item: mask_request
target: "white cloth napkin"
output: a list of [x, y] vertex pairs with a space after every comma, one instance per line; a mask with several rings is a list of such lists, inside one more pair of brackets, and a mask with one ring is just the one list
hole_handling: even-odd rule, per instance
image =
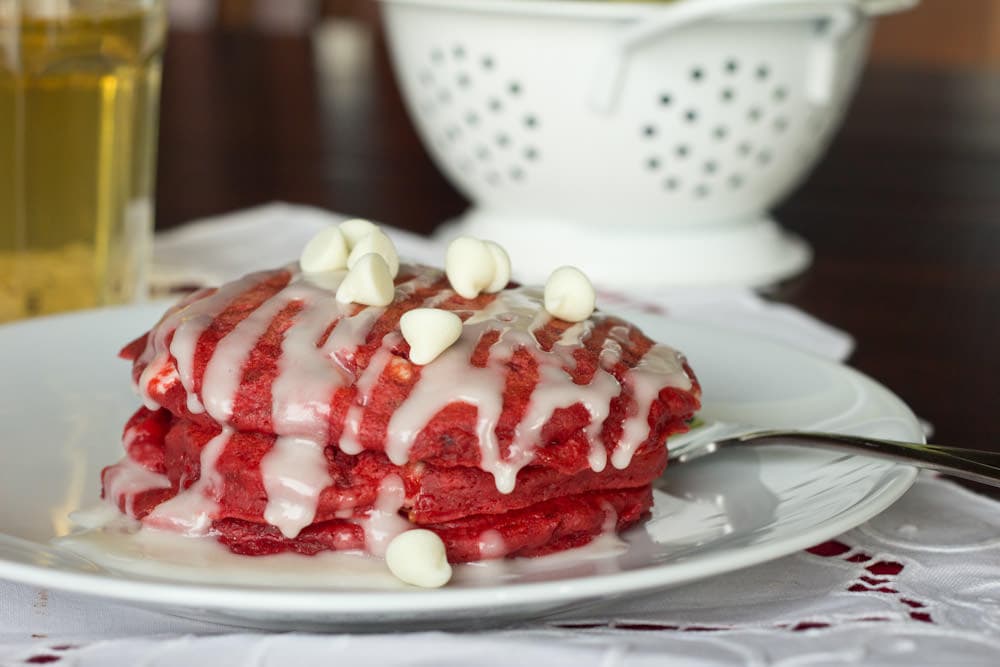
[[[995, 665], [1000, 663], [1000, 505], [933, 476], [925, 476], [891, 509], [833, 542], [768, 563], [687, 586], [502, 630], [458, 634], [334, 635], [252, 633], [29, 586], [0, 581], [0, 665], [52, 664], [88, 667], [187, 665], [235, 666], [338, 665], [548, 665], [582, 667], [693, 665], [711, 667], [737, 665]], [[163, 288], [222, 281], [251, 270], [287, 263], [314, 232], [340, 217], [312, 209], [275, 204], [186, 226], [157, 239], [154, 283]], [[844, 359], [851, 349], [850, 337], [790, 307], [769, 303], [747, 289], [672, 291], [627, 296], [603, 291], [601, 303], [610, 308], [664, 310], [685, 320], [714, 323], [773, 338], [829, 358]], [[439, 265], [444, 251], [435, 243], [403, 231], [390, 230], [403, 256]]]

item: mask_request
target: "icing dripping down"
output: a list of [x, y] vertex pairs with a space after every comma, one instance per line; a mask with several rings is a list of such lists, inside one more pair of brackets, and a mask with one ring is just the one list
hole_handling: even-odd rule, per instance
[[216, 465], [233, 431], [225, 427], [219, 434], [207, 442], [202, 449], [200, 457], [200, 476], [192, 485], [169, 500], [159, 505], [144, 518], [144, 523], [151, 526], [195, 536], [207, 534], [218, 507], [216, 495], [220, 487]]
[[402, 481], [398, 475], [391, 474], [382, 479], [374, 506], [367, 516], [358, 520], [364, 530], [366, 549], [375, 556], [384, 556], [389, 544], [395, 537], [411, 528], [411, 524], [399, 514], [405, 500], [405, 489]]
[[124, 513], [130, 517], [135, 517], [134, 502], [136, 495], [147, 491], [171, 488], [171, 483], [165, 475], [153, 472], [126, 456], [117, 464], [109, 468], [103, 479], [106, 497], [113, 502], [123, 508]]
[[277, 527], [286, 538], [295, 539], [301, 530], [313, 522], [321, 490], [333, 481], [328, 473], [322, 445], [308, 439], [290, 436], [277, 437], [272, 450], [261, 460], [261, 474], [267, 497], [264, 519], [270, 524]]

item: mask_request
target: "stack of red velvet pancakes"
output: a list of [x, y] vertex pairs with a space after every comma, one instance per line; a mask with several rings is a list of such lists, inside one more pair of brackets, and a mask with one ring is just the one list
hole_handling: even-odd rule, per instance
[[[377, 253], [366, 253], [371, 265], [307, 270], [315, 258], [280, 269], [253, 274], [216, 289], [201, 289], [170, 309], [151, 330], [121, 351], [132, 363], [135, 386], [145, 404], [127, 424], [124, 435], [125, 459], [103, 471], [104, 496], [149, 528], [214, 537], [238, 554], [258, 555], [289, 551], [310, 555], [325, 550], [364, 550], [380, 556], [394, 537], [414, 527], [430, 530], [441, 539], [451, 563], [509, 556], [535, 556], [585, 544], [603, 532], [620, 531], [642, 519], [652, 504], [651, 484], [667, 465], [666, 437], [683, 430], [699, 405], [699, 384], [679, 352], [651, 340], [629, 323], [597, 311], [563, 320], [550, 290], [505, 284], [491, 290], [458, 288], [463, 279], [457, 260], [442, 271], [378, 260]], [[378, 297], [366, 297], [380, 282], [386, 283]]]

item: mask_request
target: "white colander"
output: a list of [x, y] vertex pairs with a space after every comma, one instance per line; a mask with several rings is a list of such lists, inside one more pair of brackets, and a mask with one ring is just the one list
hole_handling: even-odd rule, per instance
[[594, 280], [607, 284], [768, 283], [799, 271], [811, 261], [808, 245], [780, 230], [767, 211], [802, 179], [821, 153], [842, 117], [864, 60], [872, 16], [912, 6], [915, 0], [685, 0], [669, 4], [523, 0], [383, 0], [383, 13], [395, 66], [412, 118], [439, 167], [475, 204], [443, 233], [491, 238], [508, 247], [523, 278], [545, 278], [529, 268], [571, 263], [585, 266]]

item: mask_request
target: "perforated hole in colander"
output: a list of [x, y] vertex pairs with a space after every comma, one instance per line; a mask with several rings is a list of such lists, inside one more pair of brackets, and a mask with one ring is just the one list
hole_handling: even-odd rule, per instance
[[529, 165], [537, 163], [541, 155], [539, 144], [544, 136], [540, 114], [530, 106], [531, 98], [521, 79], [509, 76], [494, 53], [477, 50], [467, 43], [446, 41], [428, 48], [426, 61], [417, 64], [415, 78], [417, 94], [415, 106], [428, 130], [437, 155], [459, 173], [461, 179], [474, 179], [491, 186], [526, 182], [530, 176]]

